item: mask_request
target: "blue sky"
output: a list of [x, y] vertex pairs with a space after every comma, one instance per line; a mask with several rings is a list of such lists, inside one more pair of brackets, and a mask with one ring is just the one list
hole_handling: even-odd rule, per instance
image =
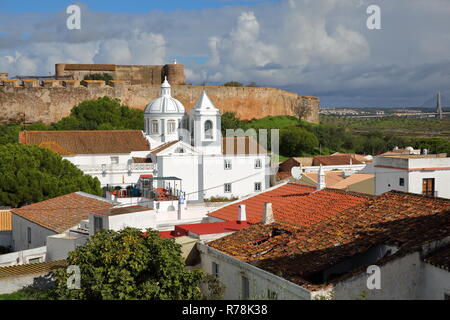
[[[128, 0], [119, 1], [107, 0], [68, 1], [64, 0], [14, 1], [0, 0], [0, 72], [7, 72], [11, 75], [48, 75], [53, 73], [55, 63], [163, 64], [172, 62], [174, 58], [185, 65], [187, 82], [195, 84], [221, 84], [227, 81], [254, 82], [258, 85], [278, 87], [304, 95], [319, 96], [322, 106], [412, 107], [421, 105], [435, 95], [438, 90], [448, 94], [450, 79], [450, 0], [198, 0], [148, 1]], [[66, 25], [66, 6], [81, 3], [81, 30], [69, 30]], [[382, 30], [368, 30], [366, 8], [376, 2], [381, 8]]]
[[129, 0], [125, 1], [101, 0], [86, 0], [82, 1], [64, 0], [32, 0], [16, 1], [0, 0], [0, 12], [11, 12], [15, 13], [36, 12], [54, 12], [64, 10], [68, 5], [78, 3], [84, 4], [90, 9], [94, 11], [102, 11], [126, 13], [139, 13], [148, 12], [154, 10], [159, 10], [170, 11], [179, 9], [184, 10], [195, 10], [209, 8], [218, 8], [226, 6], [247, 5], [254, 5], [261, 2], [277, 2], [277, 0], [159, 0]]

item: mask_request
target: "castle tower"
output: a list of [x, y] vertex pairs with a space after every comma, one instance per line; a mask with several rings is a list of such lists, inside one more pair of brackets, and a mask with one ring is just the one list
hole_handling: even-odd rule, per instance
[[182, 103], [171, 96], [171, 87], [166, 77], [161, 86], [161, 92], [160, 97], [148, 104], [144, 112], [144, 121], [145, 133], [148, 137], [152, 148], [156, 147], [164, 143], [172, 141], [179, 140], [181, 135], [181, 130], [183, 126], [183, 119], [186, 115], [185, 109]]
[[199, 148], [204, 154], [222, 154], [221, 116], [220, 109], [216, 108], [204, 90], [201, 96], [194, 107], [191, 111], [191, 130], [193, 130], [193, 140], [194, 146]]
[[174, 63], [165, 65], [163, 68], [163, 77], [167, 77], [168, 81], [173, 84], [176, 85], [181, 85], [185, 84], [184, 64], [179, 64], [174, 61]]

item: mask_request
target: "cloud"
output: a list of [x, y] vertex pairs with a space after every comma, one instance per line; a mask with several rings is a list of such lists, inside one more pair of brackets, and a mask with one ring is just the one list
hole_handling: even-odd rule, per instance
[[187, 83], [221, 83], [232, 80], [248, 83], [254, 80], [257, 84], [285, 88], [302, 94], [320, 96], [324, 105], [351, 105], [363, 102], [367, 105], [420, 104], [421, 97], [445, 89], [450, 77], [448, 55], [450, 51], [450, 19], [450, 0], [376, 0], [381, 9], [382, 30], [368, 30], [366, 26], [368, 0], [281, 0], [276, 2], [245, 1], [246, 5], [232, 5], [214, 9], [193, 10], [155, 11], [140, 14], [101, 12], [82, 7], [82, 30], [70, 31], [65, 28], [66, 13], [62, 11], [56, 13], [0, 14], [0, 70], [12, 74], [48, 74], [54, 72], [54, 64], [60, 62], [77, 63], [158, 64], [170, 62], [174, 58], [185, 64]]
[[53, 74], [55, 64], [63, 62], [68, 63], [99, 63], [122, 64], [161, 64], [165, 63], [166, 56], [165, 45], [165, 40], [163, 35], [144, 32], [137, 30], [133, 30], [127, 37], [77, 43], [59, 42], [40, 42], [32, 43], [9, 55], [0, 56], [0, 69], [15, 75], [34, 75], [38, 74], [43, 75]]

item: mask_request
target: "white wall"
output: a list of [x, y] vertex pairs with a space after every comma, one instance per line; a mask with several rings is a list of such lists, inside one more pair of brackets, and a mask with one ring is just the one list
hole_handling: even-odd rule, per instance
[[0, 255], [0, 267], [16, 265], [22, 264], [29, 263], [30, 259], [34, 259], [39, 258], [41, 262], [46, 261], [46, 246], [36, 248], [27, 250], [25, 250], [11, 253]]
[[[41, 226], [23, 218], [13, 213], [12, 216], [13, 243], [13, 251], [19, 251], [38, 247], [45, 246], [46, 244], [47, 237], [53, 235], [57, 234], [57, 233]], [[27, 229], [29, 226], [31, 229], [31, 244], [28, 243], [28, 238]], [[45, 212], [42, 213], [45, 214]]]
[[422, 288], [419, 294], [419, 299], [424, 299], [443, 300], [445, 294], [450, 295], [450, 271], [444, 270], [427, 263], [423, 263], [424, 275], [422, 286]]
[[47, 271], [32, 274], [28, 274], [21, 276], [13, 276], [4, 278], [0, 278], [0, 294], [7, 294], [15, 292], [21, 289], [26, 286], [32, 285], [35, 278], [41, 277], [45, 277], [49, 272]]
[[75, 250], [79, 246], [85, 244], [88, 238], [88, 235], [73, 233], [75, 232], [69, 232], [51, 236], [47, 237], [47, 250], [46, 261], [50, 261], [66, 259], [69, 252]]
[[[446, 198], [450, 198], [450, 158], [428, 158], [410, 159], [386, 157], [375, 157], [375, 191], [377, 195], [393, 190], [422, 194], [422, 180], [426, 178], [435, 178], [435, 187], [438, 197]], [[399, 185], [399, 178], [404, 178], [405, 182], [404, 186]]]
[[[222, 197], [241, 197], [255, 192], [255, 182], [260, 182], [262, 191], [269, 188], [269, 175], [265, 167], [269, 165], [269, 157], [262, 155], [258, 155], [229, 157], [209, 155], [204, 157], [193, 155], [173, 155], [169, 156], [158, 156], [158, 176], [175, 176], [182, 179], [182, 188], [186, 193], [186, 201], [196, 201], [202, 198], [208, 198], [217, 196]], [[224, 183], [232, 183], [232, 193], [225, 193], [224, 188]], [[225, 159], [231, 160], [233, 167], [229, 170], [225, 169], [224, 164]], [[255, 159], [261, 159], [262, 166], [259, 170], [255, 168]], [[203, 190], [203, 196], [199, 191]]]
[[307, 300], [311, 299], [311, 292], [291, 282], [230, 256], [226, 255], [219, 251], [198, 242], [197, 247], [201, 256], [201, 268], [206, 272], [212, 274], [212, 262], [216, 262], [219, 266], [219, 281], [225, 285], [224, 299], [229, 300], [233, 300], [242, 299], [241, 277], [244, 275], [249, 279], [250, 289], [250, 299], [267, 299], [267, 293], [268, 289], [277, 293], [278, 300]]
[[381, 281], [381, 289], [375, 289], [369, 290], [367, 287], [367, 280], [370, 275], [364, 272], [358, 274], [353, 277], [337, 283], [334, 288], [334, 297], [338, 300], [353, 300], [360, 296], [365, 291], [367, 294], [367, 299], [388, 300], [413, 300], [418, 298], [420, 292], [423, 273], [422, 262], [419, 252], [415, 252], [402, 257], [400, 257], [381, 266], [380, 265]]
[[[150, 228], [156, 228], [156, 213], [152, 210], [148, 210], [150, 211], [145, 211], [125, 214], [111, 215], [106, 217], [108, 221], [107, 224], [108, 229], [118, 231], [127, 227], [137, 228], [143, 230]], [[90, 227], [90, 229], [93, 228], [93, 223]]]

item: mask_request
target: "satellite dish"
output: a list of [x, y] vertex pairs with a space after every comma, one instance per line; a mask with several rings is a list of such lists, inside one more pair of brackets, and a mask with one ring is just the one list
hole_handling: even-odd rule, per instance
[[301, 167], [292, 167], [291, 172], [292, 177], [296, 179], [297, 180], [299, 180], [301, 177], [302, 176]]

